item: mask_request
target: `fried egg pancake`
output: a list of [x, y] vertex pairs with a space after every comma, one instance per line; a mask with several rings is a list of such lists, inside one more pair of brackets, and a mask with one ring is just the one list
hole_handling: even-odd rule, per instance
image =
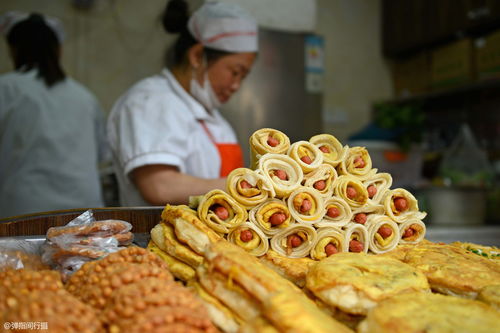
[[496, 284], [498, 285], [492, 285], [484, 287], [479, 293], [477, 299], [488, 304], [494, 308], [500, 311], [500, 284]]
[[283, 277], [291, 281], [295, 284], [300, 287], [304, 287], [305, 283], [306, 276], [310, 266], [318, 262], [314, 260], [309, 258], [288, 258], [283, 256], [272, 250], [269, 250], [264, 256], [259, 257], [259, 261], [275, 271]]
[[429, 285], [424, 275], [416, 269], [395, 259], [359, 253], [338, 253], [323, 260], [310, 268], [306, 280], [306, 287], [319, 298], [330, 306], [338, 308], [345, 312], [352, 314], [365, 314], [379, 302], [394, 295], [416, 291], [429, 292]]
[[404, 261], [410, 265], [423, 272], [426, 276], [433, 290], [440, 293], [474, 299], [482, 288], [489, 285], [496, 284], [500, 281], [500, 266], [497, 261], [484, 258], [459, 247], [443, 244], [424, 244], [416, 246], [407, 252]]
[[468, 332], [483, 333], [500, 332], [500, 315], [496, 310], [481, 302], [449, 296], [429, 293], [411, 293], [396, 296], [383, 301], [374, 308], [368, 312], [366, 319], [358, 327], [358, 333], [391, 333], [424, 332], [428, 333], [453, 332]]

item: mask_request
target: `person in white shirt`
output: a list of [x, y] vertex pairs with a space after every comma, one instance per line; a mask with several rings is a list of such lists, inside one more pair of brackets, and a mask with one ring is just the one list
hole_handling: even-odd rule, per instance
[[0, 17], [0, 28], [6, 36], [15, 71], [0, 75], [0, 219], [23, 214], [64, 209], [102, 207], [103, 203], [98, 167], [99, 153], [104, 158], [105, 150], [105, 123], [104, 115], [95, 96], [86, 88], [76, 81], [66, 76], [60, 64], [61, 43], [64, 35], [60, 21], [40, 15], [17, 12], [8, 12]]
[[253, 65], [258, 50], [257, 25], [254, 19], [241, 8], [234, 4], [206, 2], [189, 18], [186, 1], [180, 0], [170, 0], [167, 5], [163, 17], [163, 26], [167, 32], [180, 34], [168, 59], [166, 67], [158, 74], [138, 82], [116, 101], [109, 116], [107, 125], [108, 137], [114, 156], [114, 163], [119, 186], [120, 201], [123, 206], [134, 206], [176, 204], [186, 204], [190, 195], [200, 195], [216, 188], [224, 189], [227, 173], [238, 167], [243, 167], [243, 157], [233, 129], [217, 110], [220, 105], [228, 101], [232, 94], [236, 92]]

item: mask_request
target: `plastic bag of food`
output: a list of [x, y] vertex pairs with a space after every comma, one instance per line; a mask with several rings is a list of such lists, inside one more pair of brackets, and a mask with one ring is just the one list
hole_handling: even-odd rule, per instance
[[35, 270], [47, 269], [48, 267], [42, 263], [42, 259], [40, 255], [40, 244], [38, 243], [24, 240], [12, 239], [0, 240], [0, 271], [11, 268], [12, 269], [21, 269], [25, 268]]

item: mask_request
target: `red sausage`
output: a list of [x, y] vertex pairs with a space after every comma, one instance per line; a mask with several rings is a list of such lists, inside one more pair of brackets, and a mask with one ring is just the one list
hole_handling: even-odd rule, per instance
[[406, 229], [403, 235], [403, 238], [407, 238], [413, 236], [414, 234], [414, 230], [411, 228], [407, 228], [409, 229]]
[[302, 240], [298, 235], [294, 234], [288, 236], [288, 241], [292, 248], [294, 248], [300, 246], [302, 244]]
[[305, 163], [307, 164], [311, 164], [312, 163], [312, 159], [308, 156], [306, 155], [302, 157], [301, 156], [300, 160]]
[[215, 205], [211, 208], [213, 211], [220, 219], [225, 220], [229, 217], [229, 211], [224, 207], [220, 205]]
[[330, 153], [330, 151], [328, 147], [326, 146], [322, 146], [318, 148], [324, 153]]
[[303, 213], [308, 213], [312, 206], [312, 203], [308, 199], [304, 199], [300, 207], [300, 212]]
[[362, 157], [358, 156], [354, 159], [354, 166], [357, 168], [361, 168], [365, 167], [366, 164]]
[[357, 213], [354, 218], [354, 222], [361, 224], [365, 224], [367, 220], [367, 215], [364, 213]]
[[384, 226], [383, 226], [379, 228], [377, 232], [379, 233], [381, 237], [385, 239], [391, 236], [392, 234], [392, 229], [388, 227]]
[[356, 240], [351, 240], [349, 244], [349, 251], [352, 252], [356, 252], [358, 253], [363, 251], [363, 247], [364, 248], [362, 243]]
[[287, 173], [283, 170], [279, 170], [279, 169], [274, 171], [274, 175], [278, 177], [279, 179], [284, 180], [288, 180], [288, 177]]
[[275, 213], [270, 216], [269, 221], [273, 226], [279, 225], [283, 223], [286, 219], [286, 215], [283, 213]]
[[242, 180], [240, 183], [241, 188], [248, 189], [253, 188], [253, 186], [245, 180]]
[[324, 180], [320, 180], [316, 182], [313, 185], [314, 188], [320, 191], [324, 190], [326, 187], [326, 182]]
[[340, 214], [340, 212], [338, 208], [336, 207], [330, 207], [329, 209], [328, 207], [327, 213], [326, 215], [332, 218], [335, 218], [339, 216]]
[[357, 193], [356, 189], [354, 187], [350, 186], [348, 186], [346, 190], [346, 194], [349, 199], [354, 199], [356, 197]]
[[279, 141], [275, 138], [271, 136], [269, 136], [267, 140], [267, 144], [272, 147], [276, 147], [279, 143]]
[[240, 234], [240, 240], [244, 242], [248, 242], [252, 240], [253, 239], [253, 235], [251, 231], [249, 230], [243, 230]]
[[327, 256], [338, 253], [338, 249], [331, 243], [330, 243], [326, 245], [324, 249], [326, 253]]
[[407, 210], [408, 208], [408, 203], [406, 199], [402, 197], [398, 197], [394, 199], [394, 205], [396, 209], [396, 210], [401, 212]]
[[367, 191], [370, 199], [374, 197], [375, 196], [377, 192], [377, 188], [373, 185], [369, 185], [371, 186], [368, 186]]

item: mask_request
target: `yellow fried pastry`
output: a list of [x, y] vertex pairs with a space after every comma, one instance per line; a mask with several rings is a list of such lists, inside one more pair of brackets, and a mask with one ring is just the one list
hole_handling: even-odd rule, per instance
[[416, 291], [426, 292], [430, 291], [428, 282], [423, 274], [414, 268], [394, 259], [358, 253], [339, 253], [323, 260], [311, 267], [306, 279], [306, 286], [316, 296], [332, 307], [336, 307], [348, 313], [355, 314], [365, 314], [378, 303], [383, 300], [398, 294]]
[[444, 332], [463, 332], [488, 333], [500, 331], [500, 316], [497, 311], [481, 302], [443, 295], [428, 293], [412, 293], [395, 296], [384, 301], [369, 312], [366, 318], [358, 327], [358, 333], [396, 333], [419, 332], [437, 333]]
[[305, 279], [310, 266], [317, 262], [307, 257], [301, 258], [290, 258], [283, 256], [272, 250], [269, 250], [266, 254], [260, 257], [258, 260], [275, 271], [283, 277], [291, 281], [297, 285], [297, 286], [302, 287], [305, 285]]
[[497, 285], [492, 285], [484, 287], [479, 293], [477, 299], [488, 304], [494, 308], [500, 311], [500, 284], [495, 284]]
[[162, 250], [157, 246], [152, 239], [148, 244], [147, 249], [161, 258], [167, 265], [170, 272], [177, 278], [183, 281], [189, 281], [195, 277], [195, 271], [192, 267], [176, 258], [170, 255], [166, 252]]

